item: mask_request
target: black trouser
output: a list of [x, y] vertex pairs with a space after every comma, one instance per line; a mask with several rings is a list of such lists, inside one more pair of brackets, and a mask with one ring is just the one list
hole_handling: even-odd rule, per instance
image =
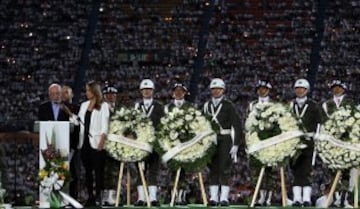
[[262, 167], [265, 167], [264, 174], [261, 182], [260, 189], [264, 190], [268, 190], [272, 191], [275, 187], [276, 185], [277, 179], [279, 176], [279, 169], [276, 167], [268, 167], [264, 165], [257, 159], [253, 156], [250, 156], [249, 163], [251, 169], [250, 171], [252, 184], [255, 185], [257, 184], [257, 181], [259, 177], [260, 173]]
[[99, 196], [104, 187], [104, 167], [106, 156], [105, 150], [103, 150], [99, 151], [91, 148], [89, 149], [83, 149], [81, 153], [81, 156], [83, 164], [85, 168], [86, 180], [86, 186], [88, 191], [89, 199], [93, 198], [94, 196], [94, 187], [93, 189], [94, 180], [93, 171], [95, 174], [95, 188], [96, 196]]
[[306, 143], [308, 147], [302, 150], [302, 152], [298, 157], [295, 162], [291, 167], [292, 167], [294, 177], [294, 181], [293, 185], [296, 186], [300, 186], [302, 187], [307, 186], [311, 186], [312, 179], [311, 178], [312, 165], [313, 149], [313, 144], [311, 143]]
[[230, 175], [230, 173], [232, 161], [231, 157], [229, 153], [233, 143], [230, 135], [217, 135], [217, 145], [216, 150], [212, 158], [211, 163], [209, 166], [210, 172], [209, 177], [209, 181], [210, 185], [229, 185]]
[[79, 156], [80, 151], [78, 149], [74, 149], [72, 150], [73, 154], [70, 163], [71, 182], [70, 183], [69, 188], [70, 196], [77, 200], [78, 197], [78, 181], [80, 174], [80, 154]]
[[[278, 175], [279, 177], [279, 172], [278, 168], [274, 167], [265, 167], [264, 175], [263, 178], [262, 183], [260, 187], [260, 188], [264, 190], [268, 190], [270, 191], [274, 190], [274, 189], [276, 185]], [[259, 177], [260, 170], [255, 176], [255, 177]], [[256, 179], [257, 181], [257, 178]]]
[[[145, 169], [144, 173], [147, 174], [146, 177], [146, 179], [148, 183], [148, 185], [157, 185], [157, 177], [159, 176], [160, 160], [160, 156], [156, 153], [152, 152], [145, 160]], [[138, 178], [137, 185], [142, 185], [141, 178]]]
[[[350, 175], [351, 169], [343, 169], [345, 170], [341, 170], [341, 177], [338, 183], [338, 185], [336, 189], [338, 191], [342, 191], [344, 192], [349, 191]], [[332, 177], [334, 178], [336, 176], [337, 170], [331, 170]]]
[[115, 190], [116, 190], [118, 177], [119, 172], [120, 162], [117, 160], [116, 160], [107, 154], [106, 153], [105, 171], [106, 177], [104, 180], [104, 189]]

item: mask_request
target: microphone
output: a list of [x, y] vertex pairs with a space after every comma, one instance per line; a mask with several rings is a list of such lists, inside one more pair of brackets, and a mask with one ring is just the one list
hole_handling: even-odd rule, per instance
[[73, 114], [72, 112], [67, 106], [64, 102], [60, 102], [59, 104], [61, 109], [67, 114], [70, 116], [74, 115]]
[[[64, 104], [63, 100], [60, 104], [60, 108], [71, 117], [74, 117], [80, 124], [81, 125], [85, 127], [85, 124], [84, 123], [79, 116], [73, 113], [72, 112], [67, 106], [65, 102]], [[89, 137], [93, 137], [92, 136], [89, 132], [88, 135]]]
[[60, 104], [60, 108], [67, 114], [71, 117], [75, 116], [75, 118], [80, 124], [84, 125], [83, 121], [81, 120], [79, 116], [73, 113], [72, 112], [67, 106], [64, 102], [61, 102]]

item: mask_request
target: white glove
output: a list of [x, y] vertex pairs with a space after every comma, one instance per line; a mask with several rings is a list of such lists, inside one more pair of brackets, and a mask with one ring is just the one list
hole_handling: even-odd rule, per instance
[[238, 149], [238, 145], [233, 145], [229, 153], [231, 156], [231, 158], [236, 164], [237, 160], [237, 155]]

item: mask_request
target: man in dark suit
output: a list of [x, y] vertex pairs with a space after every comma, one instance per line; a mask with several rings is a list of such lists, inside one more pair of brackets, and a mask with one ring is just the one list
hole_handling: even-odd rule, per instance
[[[72, 96], [73, 98], [72, 89], [68, 86], [64, 86], [63, 88], [58, 84], [55, 83], [50, 85], [48, 89], [49, 101], [42, 103], [39, 108], [38, 117], [39, 121], [69, 121], [70, 114], [79, 112], [79, 106], [72, 104]], [[72, 155], [70, 161], [70, 171], [72, 179], [70, 183], [70, 195], [76, 199], [78, 195], [78, 187], [77, 189], [78, 182], [78, 178], [80, 171], [80, 167], [78, 163], [77, 151], [78, 140], [79, 134], [79, 128], [75, 126], [70, 135], [70, 147]]]
[[[164, 109], [163, 105], [156, 101], [153, 97], [155, 86], [152, 80], [148, 79], [143, 79], [140, 84], [140, 91], [142, 95], [142, 101], [135, 104], [135, 108], [141, 111], [144, 115], [146, 117], [150, 118], [156, 131], [161, 118], [164, 114]], [[159, 206], [159, 202], [157, 199], [157, 176], [159, 175], [160, 157], [157, 153], [154, 152], [149, 155], [145, 161], [145, 166], [148, 171], [148, 179], [149, 187], [148, 185], [149, 193], [149, 198], [152, 206]], [[138, 181], [137, 191], [138, 189], [138, 199], [134, 205], [137, 206], [145, 206], [145, 195], [143, 186]]]
[[[311, 206], [311, 193], [312, 189], [311, 184], [312, 158], [313, 158], [314, 144], [312, 137], [302, 139], [307, 146], [301, 153], [297, 158], [296, 161], [292, 164], [292, 168], [294, 177], [294, 183], [292, 188], [293, 194], [293, 206], [300, 207], [307, 207]], [[316, 133], [317, 125], [321, 123], [321, 110], [318, 105], [315, 101], [307, 97], [307, 95], [310, 90], [310, 86], [309, 82], [305, 79], [299, 79], [295, 81], [294, 87], [296, 98], [290, 103], [291, 109], [297, 119], [302, 122], [301, 123], [305, 133]]]
[[[209, 115], [216, 124], [220, 127], [220, 131], [217, 135], [217, 147], [215, 153], [209, 166], [210, 170], [209, 178], [210, 188], [210, 197], [209, 206], [216, 206], [219, 204], [222, 206], [229, 206], [229, 196], [230, 188], [228, 184], [230, 177], [231, 161], [237, 162], [237, 154], [239, 146], [244, 146], [244, 140], [241, 121], [238, 113], [232, 102], [226, 99], [224, 95], [225, 91], [225, 84], [223, 80], [215, 77], [210, 83], [211, 99], [204, 104], [203, 109], [204, 114]], [[219, 184], [221, 193], [219, 194]]]
[[[70, 196], [76, 199], [78, 198], [78, 194], [79, 190], [78, 185], [78, 181], [80, 174], [81, 170], [80, 165], [80, 159], [79, 152], [77, 148], [79, 141], [79, 135], [80, 127], [78, 126], [73, 126], [73, 129], [71, 130], [70, 137], [70, 147], [72, 155], [71, 156], [70, 163], [70, 167], [71, 179], [69, 187]], [[69, 86], [64, 85], [62, 88], [61, 99], [62, 99], [62, 103], [60, 106], [61, 110], [65, 111], [67, 113], [68, 117], [73, 113], [77, 114], [79, 112], [80, 106], [72, 102], [73, 96], [73, 92], [71, 87]]]
[[38, 113], [38, 120], [41, 121], [67, 121], [69, 120], [69, 116], [65, 111], [61, 109], [61, 86], [55, 83], [50, 85], [48, 89], [49, 101], [42, 103], [39, 108]]

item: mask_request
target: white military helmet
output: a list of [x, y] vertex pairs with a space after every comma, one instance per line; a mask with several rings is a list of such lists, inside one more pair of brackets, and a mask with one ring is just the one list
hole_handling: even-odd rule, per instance
[[296, 80], [296, 81], [294, 85], [294, 89], [295, 88], [301, 87], [304, 88], [308, 90], [310, 89], [310, 85], [308, 81], [305, 79], [300, 79]]
[[270, 82], [266, 80], [259, 80], [257, 84], [256, 85], [256, 89], [261, 88], [259, 87], [264, 87], [270, 89], [272, 89], [272, 86]]
[[212, 78], [210, 85], [210, 89], [215, 88], [220, 88], [225, 89], [225, 84], [223, 80], [219, 78], [214, 78], [213, 80]]
[[143, 79], [140, 84], [139, 90], [140, 88], [140, 90], [145, 89], [154, 89], [155, 87], [153, 81], [149, 79]]
[[347, 90], [347, 86], [345, 82], [341, 80], [334, 80], [330, 83], [330, 87], [331, 89], [336, 86], [339, 86], [345, 90]]

